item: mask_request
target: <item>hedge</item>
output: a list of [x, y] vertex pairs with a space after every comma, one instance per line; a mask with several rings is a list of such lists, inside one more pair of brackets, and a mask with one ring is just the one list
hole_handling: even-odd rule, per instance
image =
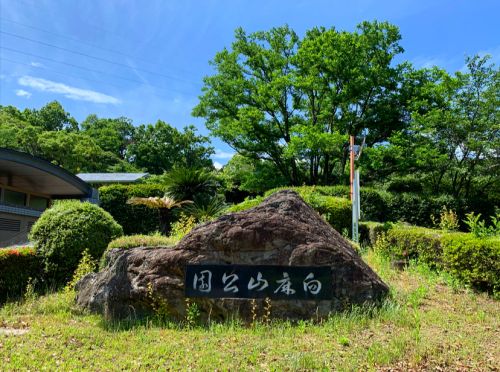
[[41, 258], [37, 256], [34, 248], [30, 247], [24, 247], [13, 249], [0, 249], [0, 303], [9, 298], [17, 298], [21, 296], [25, 289], [30, 278], [36, 281], [42, 279], [43, 267]]
[[112, 215], [113, 217], [123, 228], [125, 235], [142, 234], [148, 234], [159, 230], [159, 220], [158, 211], [144, 206], [127, 204], [127, 200], [133, 197], [146, 197], [155, 196], [162, 197], [165, 193], [165, 186], [158, 184], [134, 184], [132, 185], [116, 185], [104, 186], [99, 189], [100, 199], [100, 206]]
[[[312, 187], [287, 187], [274, 189], [265, 193], [265, 198], [274, 192], [281, 190], [295, 190], [304, 200], [308, 204], [326, 219], [335, 229], [341, 233], [346, 230], [350, 232], [351, 228], [351, 219], [352, 215], [351, 208], [351, 204], [347, 199], [336, 197], [323, 195], [319, 193]], [[254, 199], [248, 199], [241, 203], [233, 206], [228, 209], [228, 212], [236, 212], [252, 208], [259, 204], [264, 198], [264, 197], [259, 197]]]
[[387, 231], [387, 238], [393, 257], [399, 259], [411, 259], [418, 260], [425, 263], [435, 269], [442, 268], [442, 253], [441, 240], [444, 232], [427, 228], [410, 226], [408, 227], [400, 226], [396, 228], [392, 228]]
[[443, 236], [442, 242], [443, 258], [445, 269], [453, 275], [465, 283], [478, 289], [492, 291], [495, 293], [500, 293], [500, 237], [479, 238], [475, 237], [470, 234], [449, 234]]
[[362, 245], [373, 246], [376, 242], [379, 235], [386, 232], [393, 226], [389, 223], [382, 224], [384, 223], [370, 221], [366, 222], [359, 222], [359, 240]]
[[375, 245], [383, 253], [394, 259], [414, 259], [427, 264], [432, 268], [445, 270], [466, 284], [476, 289], [496, 293], [500, 293], [500, 236], [485, 238], [478, 238], [469, 233], [456, 232], [452, 233], [444, 231], [412, 226], [396, 225], [386, 231], [385, 240]]

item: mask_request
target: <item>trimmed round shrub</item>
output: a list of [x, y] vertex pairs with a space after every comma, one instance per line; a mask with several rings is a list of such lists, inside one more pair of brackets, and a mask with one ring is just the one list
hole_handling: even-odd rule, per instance
[[34, 241], [37, 252], [42, 258], [45, 271], [49, 280], [54, 280], [58, 283], [64, 283], [70, 279], [80, 260], [83, 252], [86, 248], [94, 259], [99, 259], [102, 255], [111, 240], [123, 235], [123, 229], [113, 218], [110, 214], [95, 204], [71, 200], [57, 202], [50, 208], [44, 212], [34, 225], [30, 234], [30, 240]]

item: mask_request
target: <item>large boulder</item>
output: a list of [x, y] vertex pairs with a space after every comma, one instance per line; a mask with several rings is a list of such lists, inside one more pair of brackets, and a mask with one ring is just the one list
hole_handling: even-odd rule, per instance
[[[229, 214], [195, 228], [174, 247], [154, 248], [112, 249], [106, 255], [107, 266], [100, 272], [87, 275], [77, 285], [77, 304], [91, 311], [103, 314], [108, 318], [134, 317], [143, 315], [159, 304], [173, 317], [180, 318], [185, 317], [186, 305], [184, 293], [185, 264], [231, 264], [317, 266], [331, 266], [333, 285], [331, 299], [314, 301], [308, 300], [273, 300], [270, 307], [273, 317], [296, 319], [327, 316], [330, 312], [341, 310], [352, 304], [372, 303], [381, 300], [388, 292], [388, 288], [374, 272], [362, 260], [350, 244], [293, 191], [282, 191], [272, 195], [257, 207], [242, 212]], [[221, 299], [197, 298], [190, 301], [197, 303], [203, 317], [214, 319], [224, 319], [237, 313], [244, 318], [250, 317], [251, 299]]]

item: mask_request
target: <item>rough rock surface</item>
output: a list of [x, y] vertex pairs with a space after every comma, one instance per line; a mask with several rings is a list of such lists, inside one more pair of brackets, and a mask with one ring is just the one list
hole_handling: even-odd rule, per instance
[[[282, 191], [272, 195], [257, 207], [242, 212], [225, 215], [216, 220], [202, 225], [194, 229], [173, 248], [151, 248], [113, 249], [107, 253], [107, 266], [102, 272], [87, 275], [78, 284], [77, 304], [91, 311], [102, 313], [108, 318], [136, 317], [150, 312], [155, 303], [167, 308], [171, 316], [181, 318], [185, 316], [186, 307], [184, 295], [184, 267], [188, 263], [223, 264], [254, 264], [331, 266], [333, 274], [333, 296], [330, 300], [314, 301], [292, 300], [273, 300], [271, 306], [272, 316], [293, 319], [322, 317], [333, 311], [340, 310], [351, 304], [359, 304], [380, 300], [387, 294], [388, 288], [374, 272], [365, 264], [347, 241], [293, 191]], [[222, 319], [237, 313], [244, 318], [250, 316], [250, 299], [194, 299], [205, 318]], [[262, 312], [262, 306], [258, 304], [258, 311]]]

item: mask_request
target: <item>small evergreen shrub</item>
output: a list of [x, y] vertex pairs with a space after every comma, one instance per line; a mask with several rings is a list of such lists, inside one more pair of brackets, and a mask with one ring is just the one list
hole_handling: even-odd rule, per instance
[[467, 214], [464, 223], [468, 226], [471, 233], [476, 237], [500, 236], [500, 213], [497, 209], [495, 216], [492, 216], [490, 226], [486, 225], [485, 221], [481, 219], [481, 214], [476, 214], [472, 212]]
[[135, 205], [127, 204], [127, 201], [133, 197], [163, 197], [165, 193], [165, 186], [157, 184], [134, 184], [132, 185], [116, 185], [104, 186], [99, 189], [100, 199], [100, 206], [112, 215], [115, 220], [122, 226], [126, 235], [141, 234], [148, 234], [160, 230], [158, 210], [148, 208], [142, 205]]
[[82, 257], [76, 269], [70, 282], [67, 283], [64, 289], [65, 292], [70, 292], [74, 291], [78, 282], [86, 275], [92, 272], [95, 272], [98, 266], [98, 262], [89, 254], [88, 250], [84, 250]]
[[95, 259], [99, 259], [111, 240], [123, 234], [123, 229], [113, 218], [110, 214], [95, 204], [71, 200], [72, 201], [59, 201], [44, 212], [34, 225], [30, 234], [30, 240], [34, 241], [37, 252], [43, 259], [45, 271], [49, 280], [53, 280], [57, 283], [65, 283], [70, 279], [78, 264], [85, 249], [88, 249], [89, 254]]
[[173, 241], [179, 241], [187, 234], [196, 226], [196, 217], [192, 216], [181, 213], [179, 220], [173, 224], [169, 239], [170, 238]]
[[454, 210], [446, 208], [446, 206], [443, 206], [442, 210], [439, 216], [439, 220], [435, 217], [431, 215], [431, 219], [435, 227], [445, 231], [458, 231], [459, 227], [459, 220], [457, 215]]
[[29, 281], [34, 282], [41, 281], [43, 270], [42, 260], [36, 253], [35, 249], [31, 247], [24, 247], [12, 249], [0, 249], [0, 303], [10, 297], [17, 298], [21, 296]]

